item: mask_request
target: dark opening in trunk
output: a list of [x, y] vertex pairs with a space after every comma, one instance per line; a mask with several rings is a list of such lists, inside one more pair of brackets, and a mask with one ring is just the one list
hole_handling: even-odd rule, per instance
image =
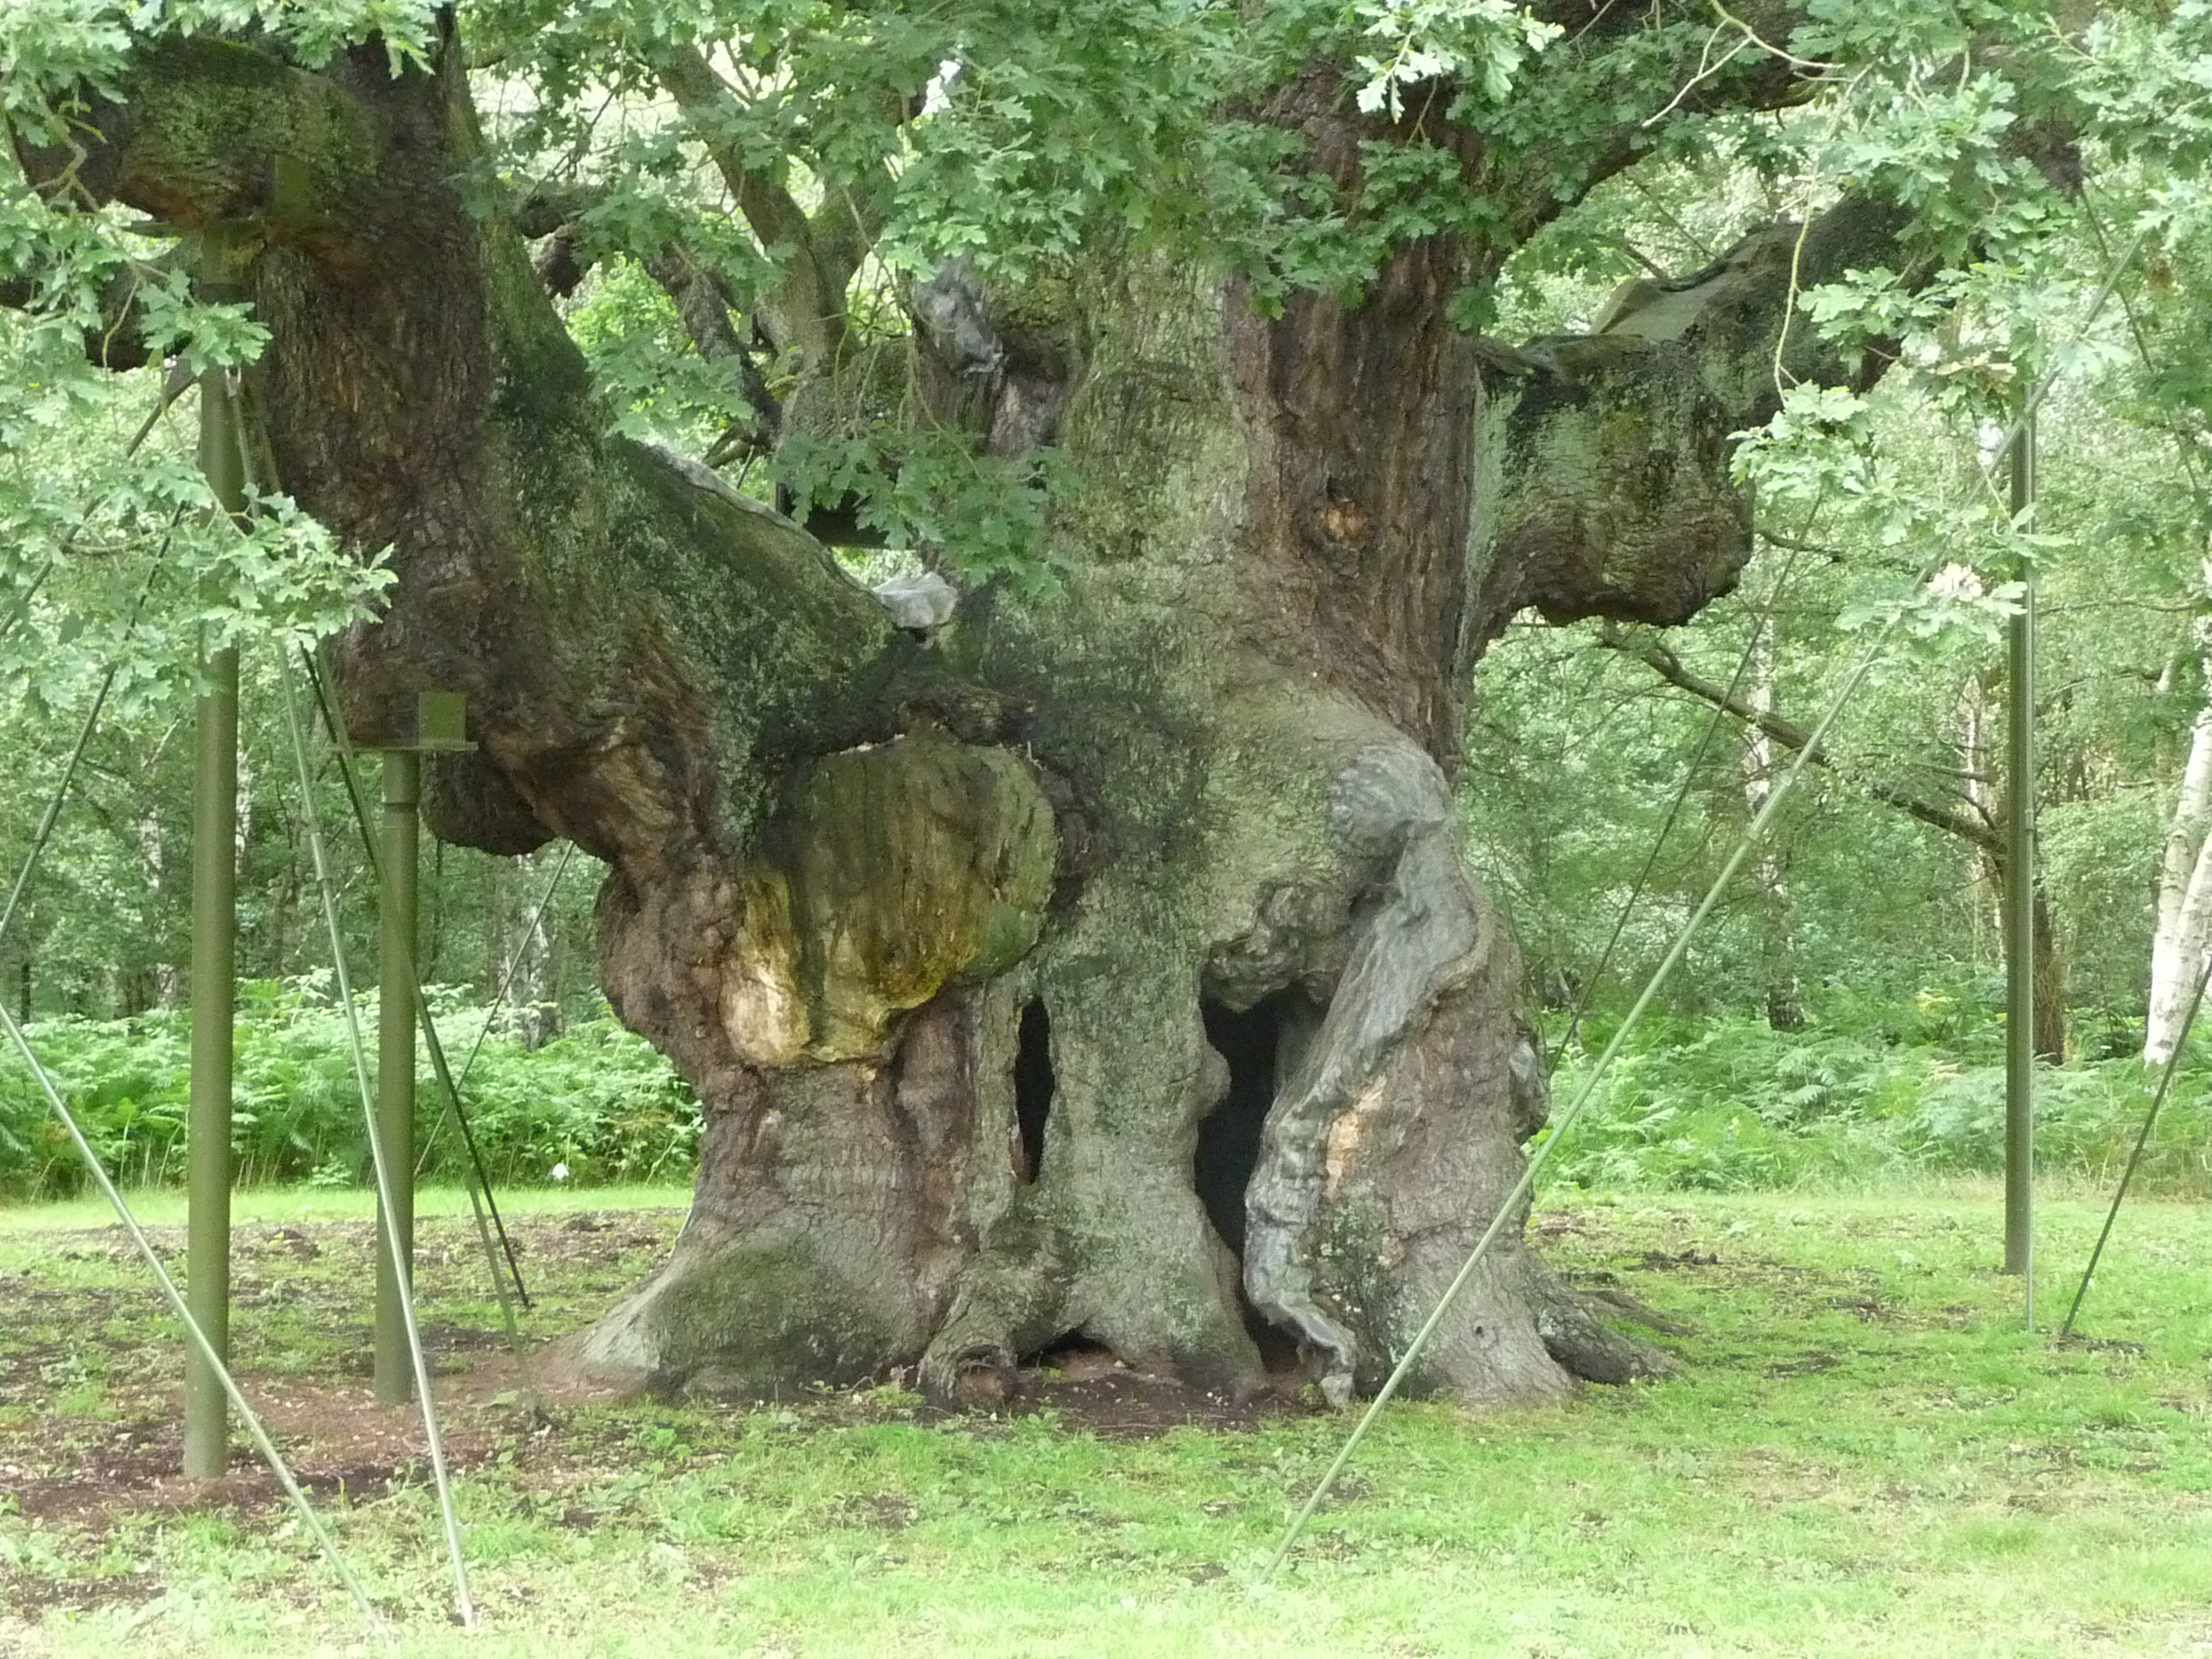
[[[1229, 1065], [1230, 1084], [1221, 1103], [1200, 1123], [1193, 1164], [1194, 1185], [1214, 1230], [1242, 1262], [1247, 1231], [1246, 1194], [1259, 1155], [1262, 1130], [1281, 1077], [1295, 1064], [1298, 1046], [1313, 1022], [1310, 1004], [1296, 989], [1284, 989], [1240, 1012], [1206, 1000], [1202, 1013], [1208, 1041]], [[1295, 1342], [1243, 1303], [1245, 1324], [1271, 1369], [1281, 1369], [1295, 1362]]]
[[1055, 1079], [1050, 1050], [1050, 1021], [1042, 999], [1033, 999], [1024, 1007], [1020, 1023], [1014, 1073], [1015, 1147], [1014, 1160], [1017, 1177], [1026, 1184], [1034, 1183], [1041, 1169], [1045, 1133], [1055, 1090]]
[[1110, 1348], [1077, 1332], [1071, 1330], [1038, 1349], [1018, 1357], [1017, 1364], [1023, 1369], [1039, 1367], [1064, 1371], [1101, 1371], [1113, 1369], [1116, 1362]]

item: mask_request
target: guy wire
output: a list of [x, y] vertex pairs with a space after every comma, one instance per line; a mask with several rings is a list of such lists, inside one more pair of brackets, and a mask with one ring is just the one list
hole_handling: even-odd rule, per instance
[[[346, 1590], [360, 1605], [372, 1630], [385, 1642], [392, 1639], [389, 1625], [341, 1554], [227, 1367], [196, 1320], [47, 1070], [35, 1056], [20, 1024], [5, 1006], [0, 1006], [0, 1022], [92, 1176], [154, 1274], [162, 1294], [187, 1332], [188, 1340], [213, 1374], [252, 1440]], [[104, 677], [0, 917], [0, 939], [11, 925], [20, 900], [51, 842], [63, 807], [119, 669], [112, 664]], [[166, 535], [139, 595], [125, 633], [126, 641], [136, 628], [170, 541]], [[170, 523], [171, 536], [184, 511], [181, 506]]]
[[2167, 1058], [2090, 1257], [2058, 1334], [2058, 1340], [2063, 1344], [2070, 1336], [2077, 1315], [2114, 1226], [2118, 1214], [2145, 1151], [2153, 1127], [2173, 1081], [2193, 1027], [2212, 982], [2212, 963], [2208, 963], [2205, 971], [2199, 976], [2172, 1049]]
[[[353, 1070], [365, 1117], [380, 1204], [386, 1217], [394, 1214], [392, 1170], [376, 1116], [365, 1049], [346, 963], [343, 931], [337, 912], [335, 889], [313, 798], [313, 779], [289, 659], [282, 658], [281, 690], [302, 797], [302, 820], [308, 836], [332, 955], [337, 999], [347, 1027]], [[395, 1282], [419, 1400], [432, 1471], [454, 1579], [457, 1611], [463, 1626], [477, 1623], [428, 1367], [414, 1307], [411, 1278], [396, 1227], [379, 1227]]]
[[[458, 1127], [476, 1179], [467, 1189], [476, 1226], [505, 1320], [510, 1349], [520, 1353], [520, 1332], [507, 1289], [511, 1276], [514, 1300], [527, 1312], [531, 1306], [515, 1250], [497, 1206], [487, 1170], [474, 1138], [459, 1090], [448, 1067], [442, 1041], [429, 1007], [417, 964], [410, 963], [413, 1000], [427, 1052], [449, 1114]], [[340, 766], [340, 774], [374, 881], [381, 892], [384, 881], [382, 855], [354, 764], [355, 753], [335, 705], [335, 699], [311, 652], [302, 646], [300, 656]], [[498, 1245], [493, 1243], [492, 1231], [497, 1230]], [[503, 1253], [506, 1273], [500, 1271]]]
[[163, 1298], [186, 1330], [188, 1341], [218, 1381], [251, 1439], [340, 1579], [359, 1605], [375, 1633], [386, 1643], [395, 1639], [388, 1624], [338, 1548], [335, 1541], [308, 1501], [265, 1428], [187, 1304], [43, 1065], [38, 1061], [15, 1016], [0, 1002], [0, 1023], [35, 1079], [48, 1104], [62, 1123], [87, 1167], [156, 1277]]

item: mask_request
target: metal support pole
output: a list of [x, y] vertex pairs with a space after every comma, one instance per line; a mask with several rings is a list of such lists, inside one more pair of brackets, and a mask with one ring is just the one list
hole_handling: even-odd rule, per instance
[[412, 1360], [392, 1251], [382, 1243], [385, 1229], [397, 1238], [397, 1259], [411, 1264], [414, 1231], [415, 996], [420, 756], [414, 752], [393, 749], [382, 753], [383, 819], [377, 1131], [389, 1175], [391, 1213], [379, 1199], [374, 1371], [377, 1396], [384, 1403], [403, 1403], [413, 1398]]
[[[2007, 889], [2007, 1071], [2005, 1133], [2005, 1271], [2027, 1278], [2027, 1323], [2033, 1327], [2032, 1228], [2035, 941], [2034, 800], [2034, 571], [2024, 558], [2018, 569], [2024, 589], [2019, 613], [2008, 624]], [[2010, 505], [2016, 523], [2022, 522], [2034, 501], [2034, 425], [2031, 417], [2022, 419], [2010, 448]]]
[[[188, 1304], [214, 1354], [227, 1361], [230, 1268], [231, 1141], [235, 925], [238, 652], [233, 649], [208, 652], [201, 664], [208, 685], [197, 702], [190, 984], [190, 1075], [188, 1132]], [[221, 1377], [196, 1349], [187, 1356], [183, 1472], [198, 1479], [220, 1475], [228, 1461], [228, 1411]], [[216, 499], [224, 510], [236, 514], [244, 508], [243, 470], [226, 376], [219, 369], [207, 375], [200, 387], [200, 460]]]

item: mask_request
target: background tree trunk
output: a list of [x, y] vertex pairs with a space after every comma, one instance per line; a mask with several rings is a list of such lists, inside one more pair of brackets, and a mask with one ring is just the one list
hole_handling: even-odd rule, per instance
[[506, 865], [495, 867], [491, 887], [494, 954], [486, 998], [502, 1000], [507, 1027], [528, 1049], [537, 1049], [560, 1033], [560, 1007], [553, 984], [551, 948], [540, 902], [546, 882], [537, 855], [525, 855]]
[[[1760, 925], [1764, 1004], [1770, 1027], [1788, 1032], [1802, 1028], [1807, 1020], [1795, 973], [1787, 855], [1777, 842], [1770, 840], [1758, 850], [1751, 871], [1761, 900]], [[1755, 635], [1749, 649], [1745, 698], [1755, 717], [1746, 723], [1741, 760], [1746, 820], [1757, 818], [1776, 787], [1778, 744], [1767, 728], [1775, 715], [1775, 664], [1772, 638], [1764, 620], [1754, 620]]]
[[2046, 887], [2040, 880], [2035, 887], [2032, 911], [2033, 1046], [2037, 1058], [2054, 1065], [2064, 1065], [2067, 1058], [2069, 1026], [2066, 961], [2058, 944], [2056, 924]]
[[2162, 865], [2152, 951], [2144, 1060], [2149, 1066], [2165, 1064], [2179, 1040], [2182, 1024], [2212, 952], [2212, 840], [2205, 833], [2212, 820], [2212, 706], [2201, 709], [2193, 722], [2179, 794], [2170, 823]]
[[[2000, 906], [1999, 935], [2011, 938], [2002, 918], [2007, 845], [2000, 829], [2002, 802], [1993, 807], [1977, 768], [1971, 767], [1959, 801], [1930, 798], [1910, 789], [1865, 781], [1859, 785], [1871, 798], [1897, 808], [1916, 820], [1961, 839], [1971, 848]], [[1602, 642], [1642, 661], [1667, 683], [1738, 718], [1747, 726], [1747, 748], [1753, 737], [1764, 739], [1798, 754], [1809, 747], [1809, 731], [1773, 713], [1770, 696], [1763, 702], [1753, 693], [1738, 693], [1690, 670], [1659, 640], [1643, 633], [1607, 633]], [[2067, 1034], [2067, 976], [2047, 891], [2039, 876], [2034, 886], [2033, 973], [2036, 1002], [2033, 1014], [2037, 1055], [2054, 1065], [2064, 1063]], [[1981, 729], [1970, 705], [1967, 753], [1973, 753]], [[1812, 763], [1825, 768], [1834, 765], [1834, 757], [1823, 747], [1813, 750]]]

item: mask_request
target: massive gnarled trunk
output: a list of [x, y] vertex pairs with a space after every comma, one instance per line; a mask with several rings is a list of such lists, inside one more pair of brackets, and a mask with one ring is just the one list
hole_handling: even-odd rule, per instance
[[[1512, 1186], [1547, 1104], [1510, 938], [1458, 855], [1450, 781], [1472, 662], [1518, 609], [1679, 621], [1730, 585], [1748, 547], [1744, 505], [1726, 480], [1726, 437], [1770, 407], [1788, 286], [1878, 257], [1888, 217], [1849, 202], [1810, 231], [1761, 234], [1596, 335], [1505, 349], [1450, 327], [1446, 302], [1496, 262], [1440, 235], [1393, 253], [1359, 306], [1307, 296], [1263, 318], [1234, 285], [1147, 260], [1113, 261], [1040, 329], [1055, 335], [1057, 439], [1075, 485], [1055, 505], [1057, 595], [981, 588], [925, 639], [900, 629], [808, 534], [689, 462], [615, 438], [511, 225], [456, 194], [477, 144], [461, 75], [390, 74], [381, 51], [308, 75], [238, 45], [197, 40], [156, 48], [69, 180], [188, 229], [223, 228], [272, 344], [250, 383], [271, 480], [363, 548], [391, 547], [399, 580], [390, 614], [338, 652], [350, 717], [366, 734], [396, 726], [420, 686], [465, 690], [480, 753], [438, 763], [430, 805], [440, 834], [500, 852], [569, 836], [613, 867], [599, 909], [606, 988], [620, 1015], [675, 1058], [707, 1113], [696, 1205], [671, 1262], [571, 1351], [592, 1372], [655, 1386], [753, 1389], [909, 1365], [955, 1394], [1070, 1332], [1217, 1389], [1261, 1386], [1264, 1350], [1299, 1352], [1332, 1398], [1380, 1376]], [[1471, 1402], [1527, 1401], [1637, 1372], [1647, 1356], [1592, 1320], [1513, 1230], [1437, 1337], [1419, 1382]], [[1273, 111], [1348, 175], [1364, 127], [1335, 92], [1301, 84]], [[1506, 219], [1524, 232], [1560, 204], [1503, 176]], [[1792, 374], [1835, 373], [1801, 324], [1782, 357]]]

